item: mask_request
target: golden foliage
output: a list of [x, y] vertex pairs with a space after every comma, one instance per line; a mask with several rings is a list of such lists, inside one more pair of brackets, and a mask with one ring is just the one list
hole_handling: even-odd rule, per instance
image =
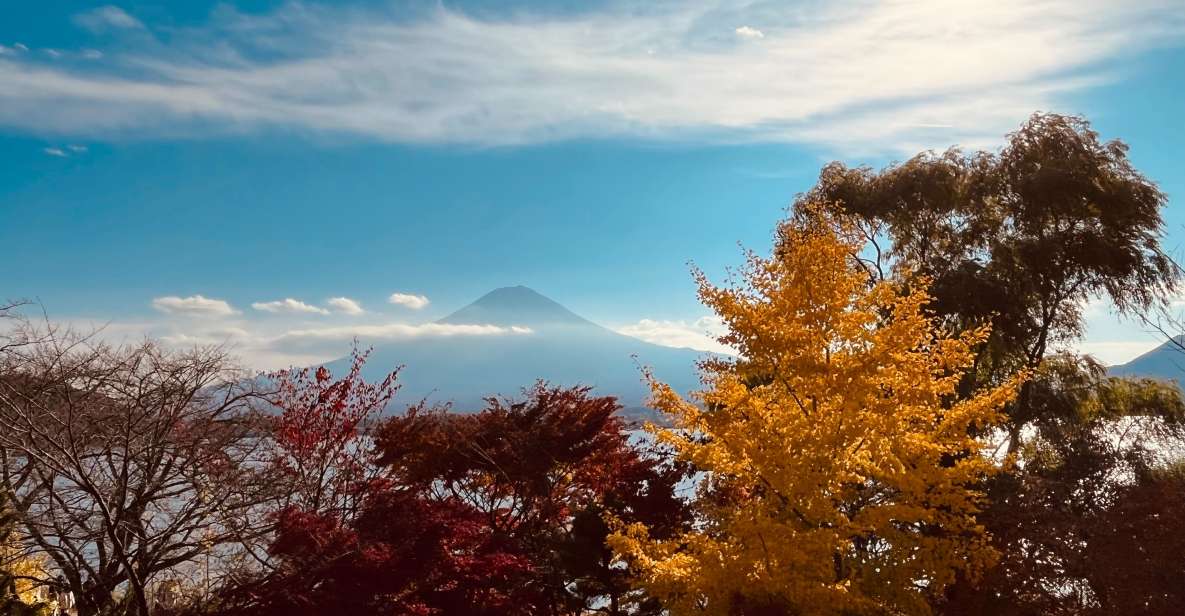
[[955, 390], [989, 331], [983, 327], [955, 334], [940, 332], [925, 310], [929, 295], [921, 288], [901, 289], [890, 282], [871, 282], [853, 260], [861, 245], [849, 224], [818, 208], [782, 226], [778, 251], [769, 260], [750, 253], [741, 283], [719, 289], [697, 271], [700, 299], [726, 321], [729, 332], [720, 339], [740, 352], [738, 360], [712, 359], [703, 364], [704, 389], [689, 402], [665, 385], [652, 380], [653, 405], [671, 418], [673, 429], [647, 428], [703, 473], [699, 495], [701, 526], [671, 539], [651, 538], [645, 525], [619, 526], [609, 545], [637, 573], [639, 585], [664, 600], [672, 614], [786, 613], [790, 614], [929, 613], [927, 600], [953, 581], [958, 571], [973, 576], [996, 557], [975, 517], [983, 497], [974, 487], [996, 468], [973, 434], [998, 422], [1000, 408], [1014, 397], [1019, 380], [957, 400]]
[[19, 545], [10, 537], [0, 541], [0, 577], [5, 587], [0, 590], [0, 604], [12, 593], [17, 600], [27, 605], [33, 605], [46, 601], [43, 581], [49, 579], [44, 557], [32, 556], [23, 553]]

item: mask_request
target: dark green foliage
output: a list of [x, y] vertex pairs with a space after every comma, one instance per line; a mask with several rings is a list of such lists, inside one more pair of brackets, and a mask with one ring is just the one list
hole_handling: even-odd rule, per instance
[[892, 241], [883, 256], [932, 279], [935, 311], [961, 327], [991, 321], [994, 335], [981, 364], [977, 380], [986, 381], [1038, 363], [1054, 341], [1071, 339], [1081, 334], [1083, 301], [1096, 294], [1106, 294], [1121, 311], [1145, 310], [1175, 286], [1175, 267], [1159, 246], [1165, 195], [1132, 166], [1120, 141], [1101, 142], [1083, 118], [1037, 114], [1010, 136], [1001, 152], [967, 155], [955, 148], [939, 155], [929, 151], [879, 172], [832, 163], [823, 169], [817, 186], [799, 200], [835, 203], [867, 224], [870, 233]]
[[1182, 471], [1165, 467], [1166, 445], [1179, 444], [1185, 436], [1185, 408], [1176, 389], [1162, 383], [1103, 377], [1101, 367], [1062, 356], [1048, 359], [1034, 389], [1034, 405], [1046, 411], [1022, 449], [1023, 470], [1003, 475], [990, 485], [991, 505], [983, 516], [1002, 552], [1002, 561], [977, 592], [966, 587], [951, 595], [948, 613], [1077, 614], [1177, 613], [1166, 608], [1183, 600], [1185, 569], [1178, 556], [1185, 547], [1185, 518], [1179, 514], [1185, 495]]
[[1171, 507], [1182, 499], [1180, 475], [1163, 471], [1165, 460], [1185, 455], [1185, 414], [1178, 389], [1160, 383], [1106, 378], [1097, 363], [1051, 352], [1083, 334], [1083, 306], [1091, 297], [1106, 296], [1122, 313], [1142, 313], [1162, 305], [1178, 283], [1176, 266], [1159, 247], [1166, 196], [1131, 165], [1123, 142], [1102, 142], [1083, 118], [1038, 113], [1010, 136], [999, 153], [927, 152], [878, 172], [834, 162], [823, 169], [818, 184], [798, 201], [830, 203], [852, 215], [868, 237], [870, 250], [860, 256], [873, 277], [889, 277], [891, 269], [931, 279], [935, 314], [955, 328], [991, 323], [992, 334], [962, 386], [965, 394], [1026, 368], [1034, 374], [1007, 411], [1006, 450], [1017, 455], [1021, 464], [988, 485], [992, 505], [981, 516], [1002, 554], [1000, 565], [978, 586], [958, 584], [941, 610], [952, 614], [1033, 614], [1158, 613], [1177, 600], [1185, 561], [1153, 537], [1160, 532], [1185, 537], [1185, 517]]

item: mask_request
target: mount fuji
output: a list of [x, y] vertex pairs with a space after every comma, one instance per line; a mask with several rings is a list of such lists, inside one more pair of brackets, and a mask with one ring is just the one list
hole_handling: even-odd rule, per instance
[[[644, 407], [650, 390], [642, 378], [641, 366], [649, 367], [656, 377], [682, 393], [698, 388], [697, 361], [708, 354], [691, 349], [661, 346], [618, 333], [583, 318], [558, 303], [524, 286], [498, 288], [436, 322], [445, 325], [491, 325], [515, 329], [522, 333], [486, 336], [434, 336], [376, 345], [362, 374], [369, 379], [377, 379], [396, 366], [403, 366], [398, 379], [401, 386], [396, 399], [397, 405], [421, 401], [451, 403], [453, 410], [462, 412], [480, 410], [487, 395], [516, 396], [540, 379], [557, 386], [591, 385], [594, 394], [616, 396], [629, 415], [647, 415]], [[348, 369], [348, 357], [325, 364], [337, 375]]]

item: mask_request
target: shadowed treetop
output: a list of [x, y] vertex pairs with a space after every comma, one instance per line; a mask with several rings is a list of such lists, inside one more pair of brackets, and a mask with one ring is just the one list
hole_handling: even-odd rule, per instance
[[1134, 168], [1127, 156], [1127, 145], [1117, 140], [1102, 143], [1085, 118], [1037, 113], [1009, 137], [999, 153], [926, 152], [877, 172], [867, 167], [850, 168], [836, 161], [823, 168], [817, 186], [799, 197], [796, 205], [812, 202], [834, 203], [863, 222], [871, 244], [888, 239], [891, 246], [868, 260], [870, 267], [897, 263], [933, 279], [934, 311], [959, 326], [991, 320], [993, 334], [980, 375], [991, 380], [1022, 365], [1036, 366], [1052, 341], [1077, 338], [1083, 330], [1082, 306], [1092, 295], [1107, 295], [1121, 312], [1149, 309], [1177, 286], [1177, 268], [1159, 246], [1163, 223], [1160, 212], [1168, 201], [1157, 185]]

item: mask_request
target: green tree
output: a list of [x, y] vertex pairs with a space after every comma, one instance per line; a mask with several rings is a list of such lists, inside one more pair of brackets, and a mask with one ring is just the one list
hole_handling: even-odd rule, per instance
[[[834, 203], [858, 220], [868, 244], [859, 254], [872, 278], [883, 278], [892, 266], [903, 266], [931, 280], [932, 308], [949, 325], [960, 329], [989, 322], [992, 333], [960, 385], [963, 396], [1025, 368], [1033, 373], [1015, 402], [1005, 407], [1005, 448], [1023, 462], [1015, 471], [998, 477], [989, 487], [994, 505], [982, 516], [1004, 557], [995, 573], [977, 590], [957, 584], [945, 609], [952, 613], [1084, 613], [1104, 605], [1105, 591], [1090, 581], [1104, 578], [1112, 564], [1095, 558], [1087, 549], [1053, 549], [1074, 543], [1092, 521], [1113, 518], [1119, 495], [1152, 481], [1159, 456], [1185, 455], [1185, 438], [1178, 391], [1153, 383], [1106, 379], [1097, 363], [1054, 352], [1082, 335], [1085, 302], [1100, 296], [1110, 300], [1122, 314], [1137, 315], [1159, 307], [1178, 284], [1176, 267], [1159, 246], [1166, 196], [1131, 164], [1122, 141], [1103, 142], [1083, 118], [1037, 113], [1009, 137], [999, 153], [928, 152], [878, 171], [832, 163], [824, 168], [817, 185], [798, 201]], [[1144, 561], [1132, 566], [1180, 570], [1178, 560]]]

